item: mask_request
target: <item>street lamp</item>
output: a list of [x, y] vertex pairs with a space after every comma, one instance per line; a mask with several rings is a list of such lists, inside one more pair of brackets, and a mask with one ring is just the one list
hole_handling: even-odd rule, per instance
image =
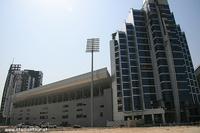
[[92, 39], [87, 39], [87, 44], [86, 51], [87, 53], [91, 53], [91, 88], [90, 92], [91, 98], [91, 127], [95, 126], [94, 125], [93, 116], [93, 90], [94, 86], [93, 79], [93, 53], [95, 52], [99, 52], [99, 42], [100, 42], [99, 38], [90, 38]]

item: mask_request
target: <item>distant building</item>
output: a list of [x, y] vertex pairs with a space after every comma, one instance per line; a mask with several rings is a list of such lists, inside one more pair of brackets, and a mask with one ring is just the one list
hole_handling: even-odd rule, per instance
[[[53, 124], [66, 126], [73, 125], [90, 126], [90, 104], [90, 98], [91, 72], [81, 75], [46, 85], [30, 90], [24, 91], [16, 94], [13, 99], [14, 104], [11, 116], [11, 123], [14, 124], [22, 123], [33, 124], [39, 124], [42, 122], [49, 122]], [[94, 71], [94, 126], [98, 127], [102, 126], [106, 126], [106, 122], [112, 120], [112, 100], [111, 79], [109, 74], [106, 68]]]
[[19, 64], [12, 64], [9, 69], [5, 84], [3, 92], [2, 100], [1, 105], [0, 113], [1, 117], [5, 120], [6, 123], [9, 123], [10, 119], [10, 113], [12, 112], [13, 96], [14, 94], [37, 87], [41, 86], [42, 84], [42, 72], [39, 71], [27, 70], [22, 71], [21, 69], [21, 65]]
[[177, 25], [173, 14], [170, 10], [167, 0], [145, 0], [141, 10], [131, 9], [127, 20], [124, 24], [123, 29], [112, 34], [112, 39], [110, 43], [111, 53], [111, 71], [113, 95], [113, 118], [116, 122], [117, 120], [138, 119], [144, 119], [146, 123], [157, 123], [188, 122], [200, 120], [200, 114], [198, 109], [200, 106], [200, 91], [198, 87], [193, 65], [190, 53], [185, 34], [181, 29], [179, 25]]
[[200, 65], [195, 71], [195, 75], [196, 75], [199, 87], [200, 87]]
[[22, 83], [20, 89], [22, 90], [16, 90], [16, 93], [19, 92], [35, 88], [41, 86], [42, 84], [43, 73], [40, 71], [28, 70], [24, 70], [21, 75]]

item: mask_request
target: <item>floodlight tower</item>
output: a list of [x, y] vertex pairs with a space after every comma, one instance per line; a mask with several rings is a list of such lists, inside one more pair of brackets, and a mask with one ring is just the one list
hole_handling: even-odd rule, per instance
[[93, 78], [93, 56], [94, 52], [99, 52], [99, 42], [100, 42], [99, 38], [90, 38], [92, 39], [87, 39], [87, 44], [86, 51], [87, 53], [91, 53], [91, 88], [90, 92], [91, 96], [91, 127], [95, 126], [94, 125], [93, 114], [94, 113], [93, 110], [93, 91], [94, 85], [93, 81], [94, 83]]

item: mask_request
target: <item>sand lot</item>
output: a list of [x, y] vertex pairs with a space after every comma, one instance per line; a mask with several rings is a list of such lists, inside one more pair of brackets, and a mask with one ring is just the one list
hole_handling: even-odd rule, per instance
[[49, 131], [49, 133], [200, 133], [200, 127], [190, 126], [178, 126], [176, 127], [152, 127], [146, 128], [148, 127], [140, 128], [109, 128], [103, 128], [87, 129], [86, 128], [80, 129], [65, 129], [65, 131]]
[[[39, 133], [200, 133], [200, 126], [175, 126], [171, 127], [153, 127], [129, 128], [82, 128], [78, 129], [70, 128], [61, 128], [51, 129], [47, 129], [47, 131], [42, 131], [40, 132], [36, 131]], [[16, 129], [17, 128], [7, 127], [1, 127], [0, 125], [0, 133], [9, 133], [8, 132], [4, 132], [4, 130], [2, 130], [8, 128], [12, 129]], [[25, 131], [21, 131], [9, 132], [12, 133], [34, 133], [36, 132], [27, 131], [29, 132]]]

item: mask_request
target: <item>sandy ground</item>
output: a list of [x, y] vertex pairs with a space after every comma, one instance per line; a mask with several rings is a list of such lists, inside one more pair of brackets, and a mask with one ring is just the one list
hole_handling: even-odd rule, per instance
[[[39, 133], [200, 133], [200, 126], [174, 126], [172, 127], [150, 127], [132, 128], [82, 128], [78, 129], [68, 128], [64, 128], [48, 129], [48, 130], [44, 132], [40, 132], [36, 131]], [[1, 129], [9, 128], [7, 129], [11, 128], [12, 129], [11, 127], [1, 127], [0, 125], [0, 133], [6, 133]], [[36, 133], [34, 132], [28, 132], [24, 131], [20, 132], [16, 131], [11, 133]]]
[[88, 129], [85, 128], [81, 129], [65, 129], [65, 131], [49, 131], [49, 133], [200, 133], [200, 127], [184, 126], [185, 127], [180, 126], [182, 127], [178, 126], [180, 127], [152, 127], [146, 128], [148, 127], [140, 128], [104, 128]]

